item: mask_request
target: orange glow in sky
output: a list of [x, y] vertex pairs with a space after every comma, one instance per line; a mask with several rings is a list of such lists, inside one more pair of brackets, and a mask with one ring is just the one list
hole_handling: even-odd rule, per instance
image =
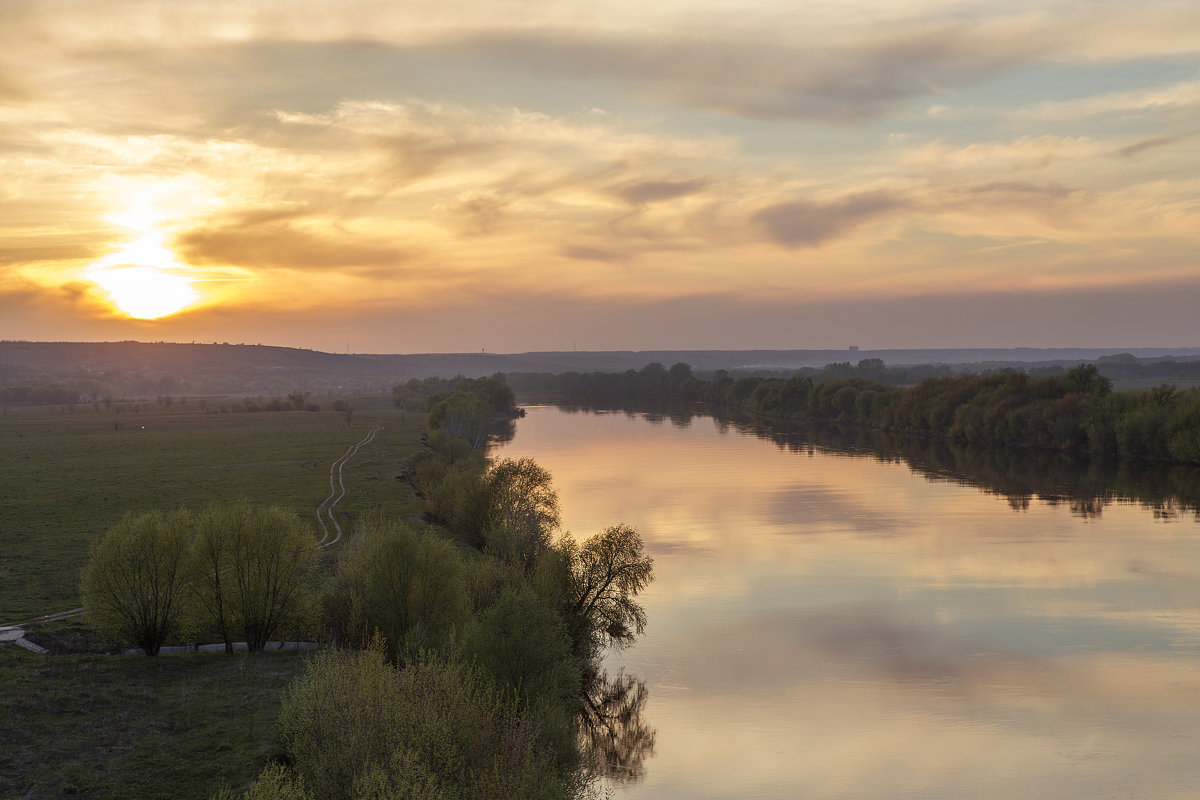
[[791, 0], [637, 3], [424, 2], [213, 0], [165, 4], [151, 0], [48, 1], [0, 5], [0, 339], [137, 338], [246, 341], [362, 352], [513, 351], [552, 349], [1101, 346], [1186, 346], [1200, 340], [1200, 6], [1164, 0], [1129, 5], [1050, 0], [1032, 6], [979, 0], [860, 0], [799, 6]]

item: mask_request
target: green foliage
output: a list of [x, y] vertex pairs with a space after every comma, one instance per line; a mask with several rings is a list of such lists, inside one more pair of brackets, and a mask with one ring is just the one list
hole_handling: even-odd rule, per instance
[[148, 656], [156, 656], [165, 641], [180, 630], [187, 616], [186, 593], [188, 554], [192, 531], [190, 515], [182, 510], [166, 514], [155, 512], [128, 514], [97, 543], [83, 572], [81, 588], [86, 618], [102, 633], [120, 641], [133, 643]]
[[574, 737], [576, 709], [582, 686], [582, 670], [572, 651], [571, 640], [563, 619], [552, 606], [526, 583], [504, 589], [497, 600], [467, 627], [461, 643], [461, 657], [479, 667], [501, 688], [515, 693], [527, 704], [541, 737], [552, 745], [562, 767], [567, 767], [577, 760]]
[[[599, 656], [606, 646], [626, 646], [645, 629], [645, 611], [632, 599], [652, 578], [652, 560], [643, 555], [640, 537], [628, 526], [614, 527], [580, 545], [570, 538], [555, 546], [552, 537], [561, 522], [558, 500], [549, 472], [530, 459], [487, 461], [458, 455], [443, 414], [455, 402], [467, 402], [461, 394], [431, 398], [429, 450], [413, 460], [409, 475], [426, 499], [427, 517], [444, 525], [457, 539], [480, 550], [462, 572], [466, 580], [438, 579], [442, 599], [462, 597], [449, 624], [428, 609], [411, 609], [408, 570], [421, 559], [412, 551], [421, 535], [410, 531], [406, 544], [395, 543], [395, 551], [381, 550], [383, 539], [360, 537], [360, 550], [348, 558], [330, 595], [329, 618], [344, 642], [361, 642], [375, 631], [395, 642], [389, 653], [413, 670], [425, 664], [419, 648], [431, 647], [457, 671], [471, 663], [475, 681], [482, 675], [535, 721], [528, 724], [539, 751], [557, 779], [570, 778], [571, 790], [581, 789], [579, 721], [581, 686], [597, 681]], [[403, 749], [391, 757], [421, 767], [402, 770], [406, 780], [418, 775], [419, 785], [393, 785], [400, 772], [376, 758], [354, 778], [354, 786], [375, 796], [433, 797], [446, 790], [446, 785], [426, 778], [442, 774], [425, 757], [412, 762]], [[651, 372], [664, 385], [691, 386], [697, 383], [684, 364]], [[495, 772], [489, 790], [496, 797], [529, 797], [529, 791], [509, 795], [504, 781], [512, 779], [512, 772]], [[567, 785], [560, 782], [549, 796], [562, 796]], [[454, 746], [442, 743], [436, 752], [454, 751]], [[437, 566], [425, 566], [424, 574], [437, 575]]]
[[404, 384], [395, 386], [392, 393], [394, 406], [407, 411], [430, 410], [445, 397], [458, 392], [475, 395], [490, 407], [494, 415], [513, 417], [520, 415], [515, 403], [513, 391], [505, 384], [503, 374], [498, 373], [490, 378], [465, 378], [461, 376], [451, 379], [432, 377], [423, 380], [414, 378]]
[[332, 409], [340, 414], [345, 418], [347, 426], [350, 425], [355, 409], [354, 405], [343, 399], [336, 399], [332, 404]]
[[410, 454], [419, 448], [418, 435], [424, 427], [423, 416], [411, 415], [403, 421], [385, 397], [359, 398], [352, 431], [336, 415], [287, 412], [272, 414], [219, 414], [202, 412], [198, 399], [170, 409], [148, 405], [135, 417], [129, 403], [115, 402], [111, 411], [78, 410], [72, 415], [46, 407], [23, 408], [0, 418], [0, 485], [9, 488], [0, 502], [0, 545], [5, 555], [0, 574], [0, 608], [5, 622], [80, 606], [80, 577], [92, 544], [127, 513], [182, 506], [198, 512], [211, 502], [232, 502], [241, 496], [258, 505], [282, 505], [307, 517], [329, 492], [329, 465], [364, 434], [353, 430], [379, 423], [388, 425], [369, 446], [362, 447], [344, 473], [348, 494], [336, 510], [343, 527], [379, 508], [394, 519], [421, 513], [420, 500], [395, 478]]
[[62, 383], [27, 386], [14, 386], [0, 387], [0, 405], [73, 405], [79, 403], [81, 399], [81, 392], [78, 388]]
[[545, 698], [561, 703], [573, 701], [580, 691], [580, 674], [572, 655], [570, 641], [565, 624], [556, 611], [527, 585], [506, 588], [493, 605], [476, 618], [465, 631], [461, 645], [461, 656], [482, 668], [499, 686], [512, 689], [528, 699]]
[[484, 531], [488, 524], [489, 506], [489, 487], [480, 477], [483, 461], [472, 459], [456, 461], [451, 465], [440, 459], [424, 459], [418, 467], [417, 472], [427, 503], [427, 512], [459, 539], [480, 550], [485, 544]]
[[335, 799], [392, 797], [473, 799], [510, 798], [565, 798], [567, 790], [551, 755], [539, 741], [534, 727], [514, 696], [500, 691], [478, 670], [432, 655], [398, 670], [388, 663], [379, 645], [357, 652], [329, 651], [317, 656], [286, 696], [280, 718], [280, 731], [296, 772], [316, 797]]
[[[737, 380], [721, 372], [710, 381], [700, 381], [672, 368], [678, 380], [668, 381], [661, 365], [651, 365], [639, 372], [508, 376], [511, 383], [528, 391], [556, 391], [578, 400], [594, 402], [665, 400], [710, 403], [787, 422], [839, 422], [964, 441], [1142, 458], [1171, 459], [1200, 463], [1200, 420], [1187, 414], [1200, 389], [1181, 392], [1166, 383], [1147, 391], [1112, 392], [1112, 381], [1100, 368], [1124, 373], [1136, 366], [1139, 376], [1173, 374], [1184, 366], [1167, 360], [1150, 365], [1117, 356], [1065, 370], [1060, 367], [1043, 368], [1038, 376], [1010, 371], [956, 376], [949, 368], [920, 370], [886, 366], [877, 358], [829, 365], [819, 371], [805, 370], [786, 378], [743, 377]], [[1195, 371], [1195, 361], [1186, 368]]]
[[259, 651], [282, 630], [303, 630], [311, 627], [317, 550], [310, 530], [291, 511], [276, 507], [254, 507], [243, 501], [229, 505], [214, 504], [195, 517], [184, 508], [171, 513], [151, 512], [127, 516], [99, 542], [83, 574], [81, 586], [88, 618], [103, 634], [140, 646], [147, 655], [156, 655], [163, 644], [188, 624], [198, 629], [216, 628], [231, 653], [233, 633], [242, 635], [250, 651]]
[[531, 572], [537, 560], [550, 544], [553, 532], [560, 524], [560, 508], [550, 473], [531, 459], [504, 459], [492, 463], [482, 477], [487, 490], [487, 521], [485, 536], [488, 550], [507, 563]]
[[315, 800], [314, 796], [309, 792], [300, 778], [281, 764], [272, 762], [266, 766], [248, 790], [241, 795], [237, 795], [224, 786], [211, 800]]
[[644, 553], [642, 540], [634, 529], [626, 525], [617, 525], [591, 537], [581, 544], [571, 537], [564, 537], [556, 547], [563, 561], [565, 584], [562, 597], [564, 617], [577, 653], [593, 660], [606, 647], [627, 647], [645, 630], [646, 618], [644, 610], [634, 599], [653, 579], [653, 559]]
[[477, 395], [469, 392], [456, 391], [430, 407], [428, 422], [430, 428], [467, 442], [472, 450], [479, 450], [486, 441], [494, 415], [492, 407]]
[[338, 643], [365, 647], [377, 633], [382, 635], [393, 649], [393, 655], [409, 654], [428, 648], [447, 648], [469, 620], [472, 612], [469, 567], [465, 554], [444, 538], [433, 532], [417, 530], [405, 525], [387, 525], [359, 531], [353, 547], [346, 552], [324, 602], [326, 626]]
[[207, 612], [207, 621], [218, 627], [229, 651], [233, 631], [241, 635], [250, 651], [260, 651], [282, 631], [310, 631], [315, 615], [316, 541], [311, 531], [292, 511], [275, 506], [256, 507], [242, 501], [226, 505], [211, 505], [197, 517], [192, 548], [193, 579], [191, 583], [198, 605]]

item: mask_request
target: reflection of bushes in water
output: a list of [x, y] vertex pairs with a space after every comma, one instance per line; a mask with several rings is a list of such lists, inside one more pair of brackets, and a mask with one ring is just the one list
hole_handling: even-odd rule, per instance
[[1173, 518], [1188, 512], [1200, 518], [1200, 468], [1195, 465], [1090, 456], [1069, 452], [1016, 447], [980, 446], [938, 437], [927, 437], [831, 423], [784, 426], [751, 414], [733, 413], [693, 404], [648, 407], [587, 406], [576, 402], [570, 409], [571, 413], [620, 411], [650, 419], [671, 419], [673, 424], [686, 425], [696, 416], [711, 416], [722, 433], [734, 429], [766, 439], [792, 452], [830, 452], [845, 456], [869, 458], [885, 463], [902, 463], [928, 480], [951, 482], [974, 487], [1005, 497], [1014, 510], [1027, 509], [1034, 498], [1052, 505], [1066, 504], [1079, 517], [1099, 516], [1106, 506], [1117, 501], [1133, 501], [1152, 511], [1157, 518]]
[[642, 716], [648, 699], [648, 692], [644, 681], [622, 672], [613, 678], [601, 671], [583, 694], [579, 719], [579, 736], [581, 752], [600, 776], [615, 783], [634, 783], [644, 778], [644, 761], [655, 753], [656, 731], [648, 725]]

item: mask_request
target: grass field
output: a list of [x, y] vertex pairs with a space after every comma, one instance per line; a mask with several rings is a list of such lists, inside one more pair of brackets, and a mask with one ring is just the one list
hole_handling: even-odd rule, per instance
[[202, 654], [162, 656], [39, 656], [11, 646], [0, 649], [0, 797], [15, 800], [21, 798], [207, 798], [223, 784], [239, 789], [256, 776], [276, 747], [275, 725], [280, 694], [302, 667], [303, 655], [293, 652], [230, 656]]
[[290, 507], [316, 527], [315, 509], [329, 493], [329, 465], [377, 424], [386, 426], [371, 444], [364, 446], [344, 470], [348, 496], [338, 508], [338, 520], [345, 522], [377, 509], [392, 517], [418, 513], [419, 504], [405, 485], [395, 479], [401, 461], [413, 451], [424, 419], [419, 415], [403, 415], [381, 396], [353, 401], [356, 408], [349, 425], [338, 413], [293, 411], [241, 413], [205, 413], [193, 404], [168, 408], [143, 403], [139, 414], [127, 406], [119, 413], [80, 406], [72, 414], [58, 408], [10, 408], [0, 419], [0, 624], [79, 606], [78, 581], [91, 543], [126, 512], [187, 507], [197, 510], [210, 502], [240, 498]]
[[[205, 413], [194, 405], [168, 408], [143, 404], [139, 414], [92, 409], [9, 408], [0, 419], [0, 624], [79, 606], [78, 580], [91, 543], [127, 511], [190, 507], [239, 498], [291, 507], [316, 528], [315, 509], [329, 495], [329, 466], [376, 424], [386, 427], [344, 467], [347, 496], [335, 513], [347, 533], [368, 514], [403, 520], [420, 515], [421, 503], [398, 477], [403, 460], [416, 451], [424, 415], [403, 415], [381, 396], [355, 399], [351, 424], [334, 412]], [[301, 670], [304, 656], [295, 653], [166, 655], [160, 657], [80, 655], [38, 656], [10, 645], [0, 647], [0, 798], [207, 798], [223, 783], [240, 789], [259, 772], [277, 746], [275, 728], [280, 693]], [[69, 620], [29, 631], [28, 638], [50, 647], [85, 644], [92, 638], [81, 620]]]

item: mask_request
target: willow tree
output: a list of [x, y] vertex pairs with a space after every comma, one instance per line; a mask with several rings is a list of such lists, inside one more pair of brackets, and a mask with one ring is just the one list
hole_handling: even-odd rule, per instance
[[645, 611], [635, 598], [653, 579], [653, 558], [644, 554], [642, 541], [636, 530], [626, 525], [615, 525], [581, 543], [570, 537], [564, 537], [556, 548], [564, 573], [565, 591], [560, 603], [577, 654], [591, 660], [596, 659], [605, 647], [621, 648], [629, 646], [645, 631], [646, 619]]
[[186, 510], [171, 513], [153, 512], [126, 515], [94, 546], [82, 576], [81, 589], [86, 618], [102, 633], [115, 639], [136, 645], [148, 656], [157, 655], [165, 641], [183, 627], [187, 611], [188, 550], [192, 534], [192, 519]]
[[292, 511], [278, 507], [256, 507], [244, 502], [210, 506], [197, 519], [192, 555], [195, 578], [191, 584], [197, 603], [209, 622], [218, 628], [229, 652], [235, 635], [243, 637], [250, 651], [263, 650], [267, 643], [283, 631], [304, 626], [313, 618], [315, 612], [313, 580], [317, 554], [316, 541], [312, 532]]
[[529, 458], [496, 460], [482, 476], [489, 495], [485, 539], [492, 553], [508, 563], [521, 566], [527, 572], [531, 572], [541, 554], [546, 551], [561, 520], [559, 503], [550, 472]]

